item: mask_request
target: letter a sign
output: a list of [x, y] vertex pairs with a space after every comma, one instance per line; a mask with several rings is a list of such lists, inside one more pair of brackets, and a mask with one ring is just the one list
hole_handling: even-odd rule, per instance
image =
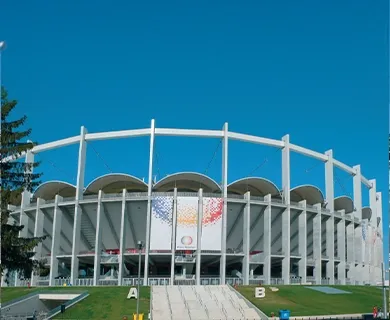
[[133, 299], [131, 298], [138, 299], [138, 295], [137, 288], [133, 287], [132, 288], [131, 287], [127, 296], [127, 299]]

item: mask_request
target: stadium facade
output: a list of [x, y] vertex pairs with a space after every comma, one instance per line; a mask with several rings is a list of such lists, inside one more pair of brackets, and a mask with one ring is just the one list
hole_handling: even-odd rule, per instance
[[[89, 134], [83, 126], [80, 135], [37, 146], [24, 156], [26, 162], [33, 162], [35, 154], [73, 144], [79, 144], [77, 180], [76, 185], [60, 181], [45, 182], [32, 193], [24, 192], [20, 203], [11, 204], [11, 220], [26, 226], [19, 236], [25, 237], [47, 235], [46, 239], [36, 249], [36, 259], [46, 259], [49, 275], [32, 274], [31, 279], [20, 279], [17, 274], [9, 274], [9, 285], [25, 285], [27, 281], [34, 285], [134, 285], [137, 281], [139, 252], [141, 259], [142, 283], [151, 285], [174, 284], [300, 284], [376, 284], [381, 281], [381, 264], [383, 260], [382, 194], [376, 190], [376, 182], [362, 176], [360, 165], [351, 167], [335, 159], [331, 150], [321, 153], [290, 143], [288, 134], [280, 140], [259, 137], [229, 131], [227, 122], [221, 130], [200, 130], [156, 128], [152, 119], [151, 128]], [[183, 172], [170, 175], [158, 181], [152, 181], [155, 136], [184, 136], [222, 139], [222, 184], [202, 174], [191, 172]], [[110, 174], [98, 177], [86, 186], [84, 182], [87, 145], [90, 141], [141, 136], [150, 136], [149, 172], [147, 183], [129, 174]], [[228, 183], [228, 143], [232, 140], [265, 145], [280, 149], [282, 154], [281, 189], [265, 178], [247, 177]], [[325, 168], [325, 194], [313, 185], [290, 186], [290, 155], [293, 151], [322, 161]], [[353, 198], [346, 196], [334, 197], [334, 170], [335, 166], [353, 176]], [[362, 185], [368, 188], [370, 206], [362, 207]], [[141, 251], [136, 247], [139, 240], [145, 244]]]

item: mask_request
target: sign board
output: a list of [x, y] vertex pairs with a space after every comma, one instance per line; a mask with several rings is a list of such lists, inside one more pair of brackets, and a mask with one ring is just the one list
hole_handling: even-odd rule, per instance
[[265, 296], [265, 288], [263, 287], [256, 287], [255, 290], [255, 298], [264, 298]]
[[133, 299], [131, 298], [137, 299], [138, 297], [138, 295], [137, 288], [133, 287], [132, 288], [131, 287], [127, 296], [127, 299]]

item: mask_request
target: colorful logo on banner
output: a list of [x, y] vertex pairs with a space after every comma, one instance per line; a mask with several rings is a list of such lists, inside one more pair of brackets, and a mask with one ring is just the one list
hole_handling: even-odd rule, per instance
[[[219, 198], [206, 198], [204, 200], [202, 225], [205, 226], [213, 225], [222, 217], [223, 199]], [[178, 206], [177, 224], [183, 226], [195, 226], [197, 223], [197, 217], [198, 211], [197, 213], [198, 208], [191, 205], [182, 204], [184, 205]]]
[[188, 236], [185, 236], [181, 238], [181, 243], [186, 246], [188, 246], [192, 244], [193, 242], [193, 241], [192, 237]]

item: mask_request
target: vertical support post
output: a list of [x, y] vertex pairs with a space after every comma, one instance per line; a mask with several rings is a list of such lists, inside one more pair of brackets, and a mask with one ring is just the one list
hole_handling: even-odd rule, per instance
[[99, 284], [101, 268], [101, 259], [102, 237], [102, 199], [103, 193], [100, 189], [98, 194], [97, 211], [96, 231], [95, 246], [94, 267], [94, 273], [93, 284], [94, 286], [98, 286]]
[[298, 263], [298, 274], [301, 279], [301, 283], [307, 283], [307, 209], [306, 200], [299, 201], [299, 203], [303, 210], [299, 214], [298, 221], [299, 231], [298, 229], [299, 245], [298, 243], [300, 259]]
[[144, 284], [147, 285], [148, 281], [149, 267], [149, 263], [150, 241], [151, 217], [151, 207], [153, 183], [153, 160], [154, 150], [155, 128], [155, 120], [153, 119], [151, 120], [150, 139], [149, 162], [148, 183], [148, 189], [147, 212], [146, 230], [145, 253], [144, 277]]
[[122, 194], [122, 198], [121, 217], [120, 238], [120, 242], [119, 263], [118, 282], [118, 286], [121, 286], [123, 281], [124, 268], [125, 266], [124, 255], [126, 248], [126, 234], [127, 226], [126, 205], [126, 198], [127, 190], [123, 188]]
[[[370, 182], [372, 186], [369, 190], [369, 205], [371, 209], [372, 213], [371, 219], [371, 223], [373, 230], [373, 236], [374, 238], [378, 230], [377, 215], [377, 206], [376, 185], [376, 181], [375, 179], [368, 181]], [[372, 251], [370, 264], [375, 268], [378, 268], [379, 264], [377, 262], [377, 257], [375, 248], [375, 244], [373, 240], [374, 239], [370, 239], [371, 247], [370, 245], [370, 250]]]
[[175, 275], [175, 263], [176, 243], [176, 239], [177, 219], [177, 188], [174, 188], [173, 207], [172, 227], [171, 252], [171, 285], [174, 285]]
[[250, 218], [251, 211], [250, 208], [250, 193], [249, 191], [245, 193], [244, 197], [246, 201], [243, 217], [243, 251], [244, 255], [243, 260], [243, 266], [242, 270], [243, 278], [243, 284], [245, 285], [249, 285], [249, 277], [250, 255]]
[[73, 241], [71, 263], [71, 278], [70, 280], [72, 285], [75, 285], [76, 281], [78, 277], [79, 269], [79, 261], [78, 256], [80, 249], [81, 218], [82, 212], [79, 201], [83, 199], [84, 182], [85, 172], [86, 153], [87, 149], [87, 143], [85, 137], [87, 133], [86, 127], [82, 126], [80, 133], [80, 139], [78, 159], [78, 165], [76, 186], [75, 209], [73, 231], [73, 235], [72, 239]]
[[378, 229], [380, 236], [378, 240], [378, 259], [380, 264], [384, 263], [383, 241], [383, 225], [382, 206], [382, 194], [381, 192], [377, 192], [376, 195], [377, 203], [376, 208], [377, 206], [377, 219], [379, 216], [380, 220], [380, 221], [378, 225]]
[[332, 149], [325, 152], [329, 159], [325, 163], [325, 183], [326, 195], [327, 207], [330, 211], [331, 215], [326, 222], [326, 252], [328, 257], [328, 261], [326, 267], [326, 273], [329, 280], [329, 285], [334, 285], [335, 262], [334, 261], [334, 245], [335, 241], [334, 236], [335, 231], [334, 224], [334, 176], [333, 153]]
[[313, 205], [317, 208], [317, 212], [313, 220], [313, 255], [315, 262], [314, 274], [315, 278], [316, 284], [319, 285], [321, 284], [322, 274], [322, 225], [321, 206], [321, 204], [315, 204], [317, 205]]
[[353, 218], [353, 215], [351, 215], [352, 219], [352, 221], [348, 223], [346, 227], [347, 243], [347, 262], [349, 263], [349, 267], [348, 278], [350, 279], [351, 283], [351, 284], [355, 284], [355, 270], [356, 272], [355, 263], [355, 230]]
[[263, 246], [264, 256], [264, 264], [263, 268], [264, 280], [264, 284], [269, 285], [271, 284], [271, 264], [272, 254], [271, 250], [272, 242], [272, 230], [271, 224], [272, 218], [272, 206], [271, 201], [272, 203], [271, 195], [269, 194], [264, 197], [264, 201], [268, 204], [264, 212], [264, 224], [263, 228], [264, 238]]
[[282, 150], [282, 185], [284, 204], [286, 205], [286, 209], [282, 214], [282, 249], [284, 256], [282, 263], [282, 273], [283, 283], [286, 285], [290, 284], [290, 238], [291, 228], [290, 197], [290, 140], [289, 135], [285, 135], [282, 139], [284, 146]]
[[224, 134], [222, 146], [222, 189], [223, 203], [222, 222], [221, 245], [221, 253], [220, 268], [221, 284], [225, 285], [226, 279], [226, 251], [227, 229], [227, 201], [228, 167], [228, 123], [225, 123], [223, 129]]
[[198, 206], [197, 227], [197, 239], [196, 260], [196, 285], [200, 285], [201, 283], [201, 263], [202, 235], [203, 211], [203, 189], [201, 188], [199, 189], [198, 198]]
[[62, 201], [62, 197], [56, 194], [55, 200], [54, 213], [52, 233], [52, 241], [50, 261], [50, 271], [49, 286], [55, 286], [55, 279], [58, 275], [58, 260], [57, 256], [59, 255], [60, 248], [62, 217], [62, 211], [57, 204]]
[[[40, 207], [46, 202], [43, 199], [39, 198], [37, 200], [36, 209], [35, 220], [34, 233], [34, 237], [41, 237], [43, 236], [44, 214]], [[34, 248], [35, 256], [34, 254], [34, 259], [39, 261], [42, 257], [42, 242], [41, 242]], [[31, 278], [31, 284], [32, 286], [36, 286], [38, 275], [33, 270]]]
[[345, 251], [346, 245], [345, 232], [346, 228], [345, 219], [345, 210], [341, 210], [340, 212], [342, 216], [341, 220], [337, 223], [337, 244], [338, 256], [340, 260], [339, 264], [338, 265], [338, 281], [339, 279], [341, 285], [345, 285], [346, 283], [346, 249]]
[[[358, 273], [363, 273], [364, 249], [364, 242], [362, 236], [362, 224], [361, 226], [362, 218], [362, 203], [361, 170], [360, 165], [357, 165], [352, 168], [357, 171], [353, 178], [353, 198], [355, 209], [353, 216], [354, 221], [356, 217], [359, 222], [359, 226], [354, 230], [355, 236], [354, 240], [356, 248], [354, 257], [356, 268]], [[362, 282], [360, 277], [356, 277], [355, 281]]]

